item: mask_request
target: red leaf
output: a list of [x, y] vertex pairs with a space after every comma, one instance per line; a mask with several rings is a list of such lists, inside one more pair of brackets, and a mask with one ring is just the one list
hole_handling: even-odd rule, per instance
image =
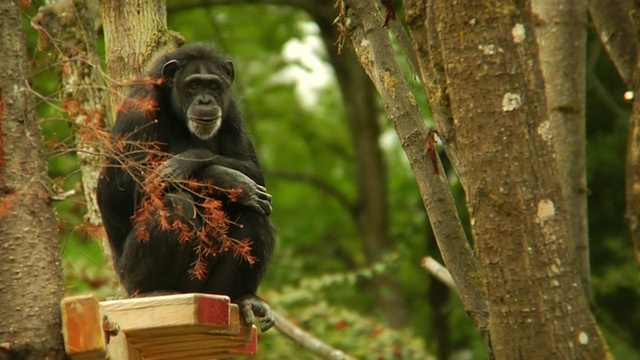
[[11, 193], [4, 197], [0, 203], [0, 221], [3, 221], [5, 217], [13, 208], [18, 201], [18, 195], [15, 193]]

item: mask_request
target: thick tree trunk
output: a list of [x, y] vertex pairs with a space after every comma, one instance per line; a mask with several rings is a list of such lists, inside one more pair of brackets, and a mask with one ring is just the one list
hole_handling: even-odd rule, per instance
[[436, 0], [434, 4], [436, 26], [442, 47], [442, 55], [446, 72], [457, 143], [464, 174], [472, 228], [480, 260], [485, 273], [488, 293], [491, 343], [497, 359], [540, 358], [568, 358], [572, 359], [607, 358], [607, 347], [599, 332], [589, 308], [572, 255], [573, 248], [567, 246], [570, 231], [569, 212], [564, 199], [554, 156], [553, 138], [547, 113], [544, 83], [538, 61], [537, 46], [529, 7], [522, 3], [494, 3], [492, 7], [479, 0], [458, 1]]
[[43, 151], [41, 136], [35, 115], [35, 100], [29, 85], [29, 63], [18, 5], [12, 1], [2, 1], [0, 6], [0, 52], [3, 58], [3, 65], [0, 69], [0, 284], [0, 357], [15, 359], [65, 359], [60, 331], [61, 323], [59, 302], [63, 294], [60, 254], [60, 240], [57, 233], [57, 222], [51, 203]]
[[342, 33], [348, 37], [355, 50], [359, 60], [381, 96], [390, 119], [397, 132], [412, 169], [416, 176], [426, 210], [442, 255], [454, 281], [467, 311], [485, 335], [488, 327], [484, 290], [483, 277], [478, 261], [474, 258], [460, 221], [446, 176], [435, 150], [433, 134], [429, 132], [395, 58], [395, 52], [386, 29], [381, 27], [384, 21], [377, 4], [366, 0], [352, 0], [346, 2], [337, 21]]
[[[117, 108], [128, 92], [128, 85], [130, 81], [143, 75], [149, 65], [157, 56], [174, 49], [183, 42], [183, 38], [177, 34], [168, 30], [166, 19], [166, 2], [159, 0], [149, 1], [139, 0], [122, 2], [106, 0], [100, 0], [99, 3], [105, 39], [106, 62], [108, 77], [108, 85], [111, 108], [111, 115], [115, 114]], [[103, 248], [106, 254], [111, 252], [108, 245], [104, 244]], [[96, 181], [92, 191], [95, 193]]]
[[156, 57], [174, 49], [185, 41], [183, 37], [167, 28], [167, 21], [166, 1], [158, 0], [141, 0], [123, 1], [99, 0], [105, 39], [106, 64], [109, 81], [111, 112], [115, 113], [119, 105], [127, 92], [127, 86], [132, 79], [139, 77], [146, 72], [148, 66]]
[[554, 1], [532, 0], [533, 13], [539, 20], [535, 29], [540, 49], [540, 61], [546, 88], [547, 108], [549, 112], [550, 130], [553, 136], [557, 164], [561, 174], [560, 178], [565, 200], [568, 206], [570, 227], [569, 249], [573, 250], [578, 271], [587, 299], [591, 299], [590, 270], [587, 217], [586, 150], [585, 109], [586, 87], [586, 74], [587, 0]]

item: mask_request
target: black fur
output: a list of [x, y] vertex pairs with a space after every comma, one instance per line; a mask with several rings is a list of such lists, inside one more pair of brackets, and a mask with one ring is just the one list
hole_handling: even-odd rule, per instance
[[[273, 326], [273, 318], [267, 304], [256, 296], [257, 288], [270, 260], [275, 244], [275, 231], [268, 216], [271, 211], [271, 196], [265, 191], [263, 175], [250, 137], [244, 125], [241, 113], [232, 97], [230, 88], [235, 76], [233, 65], [227, 57], [202, 44], [193, 44], [166, 54], [154, 65], [146, 80], [134, 85], [126, 104], [140, 104], [143, 99], [152, 99], [156, 109], [145, 110], [137, 106], [124, 106], [119, 110], [111, 139], [114, 144], [126, 139], [126, 147], [117, 149], [103, 169], [98, 185], [98, 201], [105, 229], [115, 257], [115, 264], [124, 285], [130, 295], [157, 292], [199, 292], [225, 294], [245, 308], [250, 307], [261, 319], [263, 331]], [[155, 170], [166, 178], [184, 179], [188, 177], [200, 180], [212, 179], [215, 185], [231, 188], [243, 188], [236, 202], [232, 201], [222, 192], [212, 192], [207, 195], [223, 200], [223, 209], [237, 225], [231, 225], [228, 236], [237, 239], [252, 239], [252, 256], [257, 257], [257, 263], [251, 264], [228, 251], [209, 259], [206, 280], [195, 280], [188, 273], [197, 257], [191, 243], [179, 244], [175, 232], [160, 230], [159, 225], [150, 228], [148, 241], [139, 242], [132, 220], [142, 198], [141, 186], [150, 175], [147, 171], [122, 166], [122, 160], [144, 162], [148, 157], [148, 151], [139, 151], [152, 143], [171, 156]], [[195, 215], [192, 204], [203, 200], [175, 188], [167, 188], [163, 200], [164, 207], [183, 210], [171, 213], [170, 221], [179, 220], [193, 228], [201, 226], [203, 221]], [[195, 78], [190, 84], [185, 81]]]

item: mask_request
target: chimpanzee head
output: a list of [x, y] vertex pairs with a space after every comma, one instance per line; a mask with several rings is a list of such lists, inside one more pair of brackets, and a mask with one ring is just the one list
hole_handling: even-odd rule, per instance
[[195, 136], [204, 140], [209, 139], [216, 135], [222, 125], [223, 120], [229, 107], [231, 96], [230, 89], [234, 79], [234, 67], [230, 59], [212, 58], [168, 59], [162, 67], [162, 76], [168, 80], [168, 85], [171, 89], [172, 106], [175, 113], [185, 121], [188, 128]]

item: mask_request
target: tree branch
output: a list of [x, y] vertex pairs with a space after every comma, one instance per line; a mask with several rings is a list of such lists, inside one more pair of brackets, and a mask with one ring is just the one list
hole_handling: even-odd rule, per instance
[[615, 65], [622, 79], [629, 88], [633, 90], [633, 76], [637, 61], [638, 55], [639, 43], [637, 35], [634, 31], [635, 27], [631, 18], [631, 13], [633, 9], [633, 3], [629, 0], [589, 0], [588, 8], [597, 33]]
[[275, 328], [281, 333], [292, 340], [297, 344], [307, 349], [313, 353], [324, 359], [342, 360], [355, 359], [340, 350], [334, 348], [300, 328], [275, 311], [272, 311], [276, 322]]
[[276, 178], [306, 183], [316, 188], [320, 191], [335, 199], [353, 216], [355, 216], [357, 209], [356, 205], [340, 190], [329, 182], [323, 179], [313, 175], [293, 172], [285, 171], [265, 171], [266, 175]]
[[447, 286], [455, 290], [457, 290], [455, 283], [448, 270], [436, 260], [429, 256], [425, 256], [422, 261], [422, 267], [431, 273], [434, 277]]
[[558, 1], [532, 0], [532, 11], [537, 19], [535, 32], [539, 46], [539, 57], [545, 84], [545, 90], [550, 127], [554, 139], [553, 143], [563, 194], [569, 213], [569, 232], [568, 241], [575, 258], [575, 263], [588, 300], [591, 296], [589, 250], [587, 224], [586, 134], [585, 104], [586, 100], [586, 90], [585, 69], [586, 65], [587, 15], [587, 1]]
[[387, 31], [381, 27], [383, 20], [376, 3], [368, 0], [347, 0], [346, 2], [352, 10], [349, 15], [341, 14], [338, 24], [353, 46], [364, 69], [372, 80], [383, 100], [388, 114], [399, 136], [417, 180], [426, 209], [441, 253], [457, 286], [466, 309], [483, 333], [488, 329], [487, 309], [482, 271], [477, 260], [473, 255], [458, 216], [454, 201], [439, 158], [433, 151], [425, 151], [425, 146], [432, 139], [419, 111], [415, 99], [409, 89], [396, 61]]
[[422, 1], [414, 0], [404, 0], [405, 18], [410, 33], [414, 51], [417, 55], [417, 61], [426, 95], [428, 98], [431, 114], [435, 123], [447, 157], [451, 162], [454, 169], [457, 173], [464, 188], [466, 177], [460, 161], [455, 141], [456, 136], [453, 124], [453, 118], [440, 46], [437, 31], [435, 27], [434, 10], [426, 8], [434, 6], [432, 1], [426, 4]]

